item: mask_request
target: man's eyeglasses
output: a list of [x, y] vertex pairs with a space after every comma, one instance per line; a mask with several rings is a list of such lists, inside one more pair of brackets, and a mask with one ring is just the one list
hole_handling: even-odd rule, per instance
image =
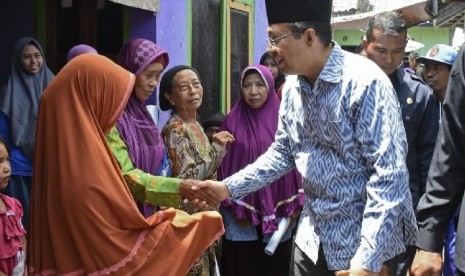
[[279, 41], [292, 35], [294, 34], [291, 33], [289, 34], [283, 35], [276, 38], [269, 37], [267, 40], [268, 45], [274, 47], [276, 47], [276, 45]]

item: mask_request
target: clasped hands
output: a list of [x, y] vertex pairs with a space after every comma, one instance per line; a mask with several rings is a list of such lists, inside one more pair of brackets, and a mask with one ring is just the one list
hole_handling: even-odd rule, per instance
[[225, 183], [223, 182], [207, 180], [206, 181], [202, 181], [190, 179], [183, 179], [181, 183], [179, 191], [180, 195], [183, 197], [184, 203], [187, 203], [199, 209], [204, 210], [209, 207], [218, 207], [221, 202], [230, 196], [230, 193]]

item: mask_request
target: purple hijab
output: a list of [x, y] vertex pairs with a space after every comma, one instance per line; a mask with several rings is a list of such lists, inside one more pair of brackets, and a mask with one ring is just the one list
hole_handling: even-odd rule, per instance
[[[237, 172], [249, 164], [253, 163], [260, 155], [264, 153], [273, 142], [278, 123], [279, 100], [274, 90], [274, 80], [268, 68], [262, 65], [253, 65], [244, 69], [241, 75], [241, 88], [246, 75], [252, 73], [259, 73], [267, 85], [268, 95], [263, 105], [257, 109], [250, 108], [244, 100], [241, 92], [241, 96], [221, 125], [221, 130], [227, 130], [235, 136], [235, 142], [227, 145], [227, 153], [219, 169], [218, 178], [221, 180]], [[263, 235], [277, 230], [277, 217], [288, 217], [300, 211], [303, 204], [304, 198], [302, 187], [302, 177], [295, 169], [281, 177], [281, 178], [262, 189], [251, 194], [238, 201], [227, 200], [222, 203], [222, 207], [232, 213], [236, 218], [249, 220], [255, 225], [261, 225]]]
[[[154, 175], [158, 175], [165, 155], [165, 146], [158, 130], [150, 114], [146, 108], [144, 103], [138, 100], [133, 92], [129, 100], [127, 105], [117, 123], [117, 127], [120, 135], [127, 145], [130, 157], [135, 167], [147, 173]], [[165, 68], [168, 63], [168, 53], [152, 42], [145, 39], [134, 39], [123, 45], [117, 57], [117, 61], [120, 65], [136, 75], [137, 78], [148, 65], [157, 60], [162, 62]], [[140, 205], [142, 213], [147, 216], [153, 213], [153, 208], [146, 204]]]
[[80, 45], [73, 46], [69, 51], [67, 55], [67, 62], [68, 62], [73, 58], [79, 55], [87, 53], [96, 54], [98, 54], [97, 50], [90, 46], [85, 44], [78, 44]]

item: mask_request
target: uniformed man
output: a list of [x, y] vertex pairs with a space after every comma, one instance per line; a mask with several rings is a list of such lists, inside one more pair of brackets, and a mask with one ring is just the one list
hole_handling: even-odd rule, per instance
[[[410, 177], [409, 185], [412, 196], [413, 208], [417, 206], [419, 199], [425, 192], [426, 180], [434, 148], [439, 126], [439, 105], [429, 87], [416, 75], [405, 73], [402, 63], [407, 42], [407, 28], [405, 20], [401, 14], [393, 11], [378, 14], [372, 17], [369, 21], [364, 42], [363, 42], [367, 57], [376, 63], [389, 77], [395, 89], [402, 111], [402, 116], [408, 142], [407, 165]], [[413, 259], [415, 248], [411, 247], [399, 261], [396, 272], [391, 270], [390, 275], [405, 275]]]

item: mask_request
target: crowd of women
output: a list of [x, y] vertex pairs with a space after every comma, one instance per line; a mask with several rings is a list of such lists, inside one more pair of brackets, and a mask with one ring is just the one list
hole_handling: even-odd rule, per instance
[[[202, 103], [203, 87], [198, 72], [189, 65], [177, 65], [169, 69], [169, 53], [147, 39], [132, 39], [122, 46], [115, 62], [98, 54], [95, 49], [87, 45], [77, 45], [69, 51], [66, 64], [56, 76], [47, 68], [43, 51], [39, 43], [31, 38], [22, 38], [15, 44], [10, 76], [6, 85], [0, 92], [0, 182], [0, 236], [0, 273], [20, 275], [27, 269], [32, 274], [67, 274], [214, 275], [287, 275], [296, 220], [302, 207], [304, 197], [299, 173], [293, 170], [271, 185], [237, 201], [230, 200], [200, 209], [184, 202], [199, 197], [214, 203], [216, 197], [207, 191], [192, 191], [196, 181], [224, 179], [256, 160], [272, 143], [278, 126], [279, 92], [284, 80], [271, 56], [264, 54], [259, 64], [247, 66], [241, 73], [239, 99], [228, 115], [216, 122], [218, 128], [209, 138], [198, 119], [197, 111]], [[159, 84], [159, 109], [173, 111], [165, 126], [157, 126], [144, 104]], [[267, 245], [279, 233], [277, 250], [265, 250]]]

